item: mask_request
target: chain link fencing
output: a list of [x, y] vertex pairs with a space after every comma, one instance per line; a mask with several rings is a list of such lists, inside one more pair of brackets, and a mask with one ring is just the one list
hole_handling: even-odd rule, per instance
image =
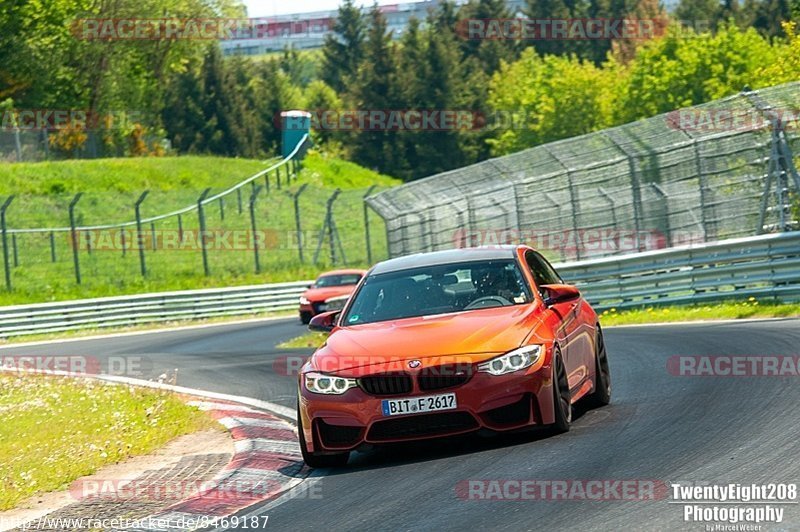
[[411, 253], [478, 245], [529, 243], [554, 260], [575, 261], [798, 228], [800, 182], [791, 157], [800, 147], [800, 81], [757, 91], [748, 90], [727, 98], [629, 124], [536, 147], [430, 177], [372, 195], [366, 201], [384, 220], [390, 257]]
[[[92, 293], [118, 293], [123, 286], [146, 288], [149, 282], [178, 289], [205, 286], [197, 276], [211, 277], [213, 286], [238, 278], [238, 282], [291, 281], [312, 276], [317, 270], [334, 266], [364, 266], [386, 255], [381, 219], [365, 208], [364, 197], [377, 188], [336, 190], [304, 183], [300, 173], [303, 157], [310, 144], [307, 135], [288, 158], [274, 163], [250, 177], [227, 186], [198, 190], [150, 191], [36, 195], [0, 198], [0, 240], [4, 278], [0, 281], [7, 291], [37, 293], [67, 293], [78, 286], [97, 288]], [[63, 225], [47, 227], [46, 221], [63, 220]]]
[[[0, 162], [38, 162], [47, 160], [90, 159], [125, 156], [132, 139], [128, 137], [109, 139], [110, 131], [96, 130], [84, 130], [85, 139], [81, 142], [79, 147], [69, 148], [63, 148], [59, 142], [54, 142], [58, 137], [58, 130], [50, 131], [46, 129], [16, 129], [9, 128], [0, 130]], [[157, 146], [165, 152], [170, 150], [171, 146], [168, 140], [154, 135], [146, 135], [141, 138], [147, 147], [153, 148]]]

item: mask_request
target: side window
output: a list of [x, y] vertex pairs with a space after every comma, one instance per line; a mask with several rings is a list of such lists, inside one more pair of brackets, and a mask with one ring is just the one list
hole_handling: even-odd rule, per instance
[[545, 259], [538, 254], [532, 251], [528, 251], [525, 256], [527, 264], [531, 271], [537, 286], [537, 288], [543, 285], [554, 284], [559, 284], [563, 283], [560, 277]]

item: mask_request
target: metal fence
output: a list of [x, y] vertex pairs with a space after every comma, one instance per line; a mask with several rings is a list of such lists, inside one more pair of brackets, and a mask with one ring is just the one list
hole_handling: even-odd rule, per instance
[[[79, 147], [66, 150], [59, 147], [59, 143], [51, 142], [58, 137], [46, 129], [1, 129], [0, 134], [0, 162], [35, 162], [47, 160], [82, 159], [90, 159], [108, 157], [120, 157], [125, 156], [126, 147], [131, 139], [118, 138], [111, 142], [104, 138], [104, 130], [84, 130], [85, 140]], [[169, 140], [154, 135], [145, 135], [143, 140], [151, 149], [157, 146], [168, 152], [171, 148]]]
[[386, 222], [389, 255], [394, 256], [417, 252], [494, 243], [532, 243], [553, 260], [579, 260], [793, 229], [798, 228], [800, 180], [792, 162], [792, 149], [797, 152], [800, 142], [796, 129], [800, 123], [800, 81], [758, 91], [746, 91], [728, 98], [606, 130], [540, 146], [434, 176], [377, 194], [366, 200]]
[[298, 281], [298, 282], [216, 289], [171, 292], [27, 305], [0, 307], [0, 338], [86, 329], [99, 329], [111, 327], [120, 327], [224, 316], [232, 316], [297, 309], [299, 296], [312, 281]]
[[[273, 272], [269, 280], [280, 281], [312, 276], [317, 269], [333, 265], [363, 265], [385, 256], [385, 244], [379, 218], [365, 208], [364, 197], [377, 188], [336, 190], [323, 186], [322, 177], [309, 170], [299, 181], [303, 156], [309, 144], [307, 135], [289, 156], [244, 179], [228, 177], [228, 185], [202, 190], [181, 189], [160, 191], [114, 191], [77, 194], [65, 192], [0, 198], [0, 245], [2, 249], [0, 286], [10, 291], [43, 293], [70, 290], [69, 286], [94, 287], [99, 293], [110, 287], [135, 286], [139, 290], [152, 289], [153, 284], [180, 287], [183, 279], [189, 285], [198, 275], [213, 276], [220, 285], [237, 277], [239, 282], [263, 282], [262, 274]], [[170, 181], [180, 182], [182, 175], [169, 175]]]
[[787, 232], [695, 245], [556, 265], [565, 282], [577, 285], [597, 310], [636, 308], [670, 305], [698, 304], [726, 300], [745, 300], [751, 297], [759, 299], [785, 301], [800, 301], [800, 232]]
[[[571, 263], [555, 264], [565, 281], [576, 284], [598, 311], [692, 303], [702, 303], [754, 297], [763, 300], [800, 301], [800, 231], [738, 239]], [[228, 316], [297, 309], [299, 297], [311, 280], [278, 284], [151, 294], [7, 307], [0, 308], [0, 338], [91, 328], [115, 327], [222, 316]]]

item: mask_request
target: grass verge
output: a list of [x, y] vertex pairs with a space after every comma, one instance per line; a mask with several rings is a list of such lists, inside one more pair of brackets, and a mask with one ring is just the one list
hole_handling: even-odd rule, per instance
[[[600, 314], [601, 325], [606, 326], [696, 321], [706, 321], [736, 319], [761, 318], [800, 317], [800, 303], [769, 303], [763, 304], [752, 298], [747, 301], [680, 307], [666, 307], [619, 311], [611, 309]], [[316, 348], [325, 341], [327, 335], [323, 333], [309, 332], [279, 344], [277, 348]]]
[[0, 373], [0, 449], [0, 511], [10, 509], [34, 494], [62, 489], [76, 478], [94, 473], [102, 466], [122, 461], [132, 456], [150, 453], [178, 436], [217, 426], [211, 418], [167, 392], [104, 383], [88, 379], [71, 379], [43, 376]]
[[103, 328], [91, 328], [53, 333], [29, 335], [0, 339], [0, 345], [25, 343], [86, 337], [99, 335], [120, 334], [138, 332], [144, 332], [190, 326], [198, 326], [231, 323], [253, 319], [278, 318], [296, 316], [296, 311], [277, 311], [273, 312], [266, 312], [228, 316], [213, 317], [211, 318], [179, 320], [163, 322], [149, 323], [138, 325]]
[[[18, 234], [8, 239], [12, 290], [0, 290], [0, 305], [20, 304], [151, 292], [244, 285], [309, 279], [332, 266], [328, 232], [321, 232], [326, 215], [326, 202], [336, 188], [342, 191], [333, 205], [333, 216], [342, 245], [335, 248], [337, 266], [344, 262], [352, 266], [367, 266], [363, 197], [369, 186], [383, 188], [398, 185], [399, 181], [351, 163], [311, 151], [297, 179], [288, 183], [285, 169], [281, 173], [282, 187], [278, 189], [274, 173], [270, 176], [271, 188], [267, 193], [263, 179], [258, 181], [262, 188], [254, 206], [259, 248], [260, 273], [255, 273], [255, 256], [249, 206], [251, 186], [205, 207], [206, 230], [216, 235], [208, 246], [209, 275], [205, 275], [199, 236], [199, 219], [196, 211], [162, 221], [142, 227], [147, 277], [142, 276], [132, 228], [123, 241], [119, 228], [79, 234], [78, 258], [82, 283], [77, 283], [73, 258], [74, 249], [69, 232]], [[0, 197], [17, 194], [6, 215], [9, 229], [69, 226], [68, 204], [75, 192], [85, 193], [75, 208], [77, 225], [115, 224], [135, 219], [133, 206], [142, 191], [151, 190], [140, 210], [144, 218], [194, 205], [206, 186], [215, 194], [267, 167], [268, 162], [214, 157], [164, 157], [25, 163], [0, 165]], [[371, 246], [374, 260], [386, 257], [384, 228], [378, 215], [370, 214]], [[308, 186], [299, 197], [300, 231], [298, 235], [293, 196], [303, 184]], [[184, 239], [176, 246], [180, 234]]]
[[326, 340], [328, 335], [326, 333], [314, 332], [309, 332], [302, 335], [278, 344], [276, 347], [285, 349], [292, 348], [317, 348]]
[[796, 317], [800, 316], [800, 303], [776, 303], [772, 302], [762, 303], [753, 298], [746, 301], [730, 302], [702, 305], [663, 307], [648, 307], [642, 309], [619, 311], [613, 308], [602, 313], [600, 318], [602, 324], [606, 326], [679, 322], [725, 320], [736, 319]]

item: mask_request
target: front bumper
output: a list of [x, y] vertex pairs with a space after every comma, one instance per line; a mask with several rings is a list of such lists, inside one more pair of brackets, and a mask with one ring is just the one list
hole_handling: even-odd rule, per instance
[[[325, 395], [308, 392], [301, 381], [299, 402], [301, 421], [309, 452], [337, 452], [353, 450], [364, 445], [420, 440], [461, 434], [484, 429], [495, 431], [509, 431], [531, 426], [554, 423], [553, 410], [552, 372], [550, 366], [537, 364], [530, 369], [502, 376], [496, 376], [475, 371], [465, 383], [458, 386], [433, 390], [420, 390], [418, 379], [412, 375], [413, 388], [410, 393], [395, 395], [379, 395], [367, 393], [361, 385], [341, 395]], [[385, 416], [382, 410], [382, 400], [456, 393], [457, 409], [420, 414]]]

